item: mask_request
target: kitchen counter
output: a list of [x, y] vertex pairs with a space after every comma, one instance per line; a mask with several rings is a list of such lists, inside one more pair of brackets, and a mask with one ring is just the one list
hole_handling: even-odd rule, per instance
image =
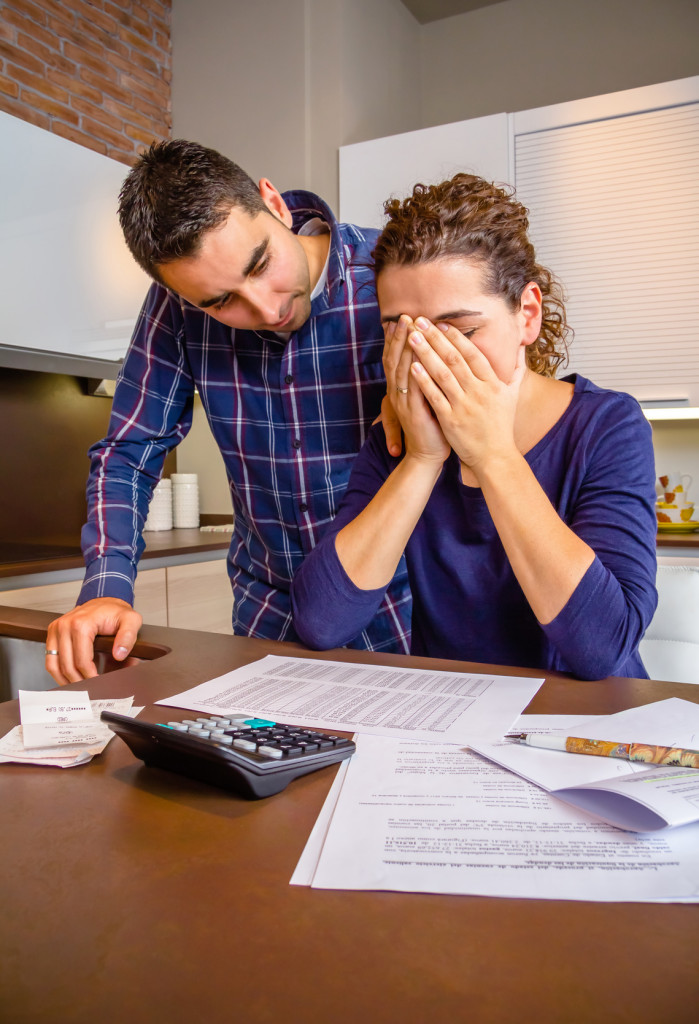
[[[84, 570], [84, 565], [79, 544], [66, 542], [54, 544], [38, 543], [0, 543], [0, 579], [47, 573], [63, 572], [67, 570]], [[202, 532], [197, 528], [166, 531], [149, 531], [145, 533], [146, 547], [143, 557], [143, 563], [157, 559], [160, 563], [164, 560], [189, 556], [191, 561], [214, 554], [222, 556], [228, 550], [231, 534], [220, 532]]]
[[[220, 1024], [234, 1020], [273, 1024], [278, 1021], [388, 1024], [473, 1018], [499, 1024], [529, 1013], [541, 1024], [588, 1024], [605, 1015], [618, 1021], [687, 1019], [696, 1008], [697, 907], [677, 904], [601, 903], [380, 892], [323, 891], [288, 884], [337, 769], [331, 767], [292, 782], [284, 792], [256, 803], [141, 763], [117, 737], [88, 765], [65, 769], [0, 764], [0, 902], [4, 922], [0, 939], [0, 1016], [3, 1020], [65, 1024], [147, 1024], [157, 1018], [176, 1024], [200, 1020]], [[296, 645], [146, 626], [140, 635], [140, 663], [72, 687], [96, 697], [134, 696], [145, 720], [160, 721], [164, 712], [152, 702], [269, 654], [459, 671], [484, 671], [481, 665], [344, 650], [319, 655]], [[629, 679], [582, 682], [550, 672], [527, 710], [537, 713], [603, 714], [672, 696], [699, 701], [698, 686]], [[0, 607], [0, 635], [18, 637], [42, 650], [50, 614]], [[18, 722], [17, 701], [0, 703], [0, 734]], [[487, 671], [536, 675], [541, 673], [488, 666]]]

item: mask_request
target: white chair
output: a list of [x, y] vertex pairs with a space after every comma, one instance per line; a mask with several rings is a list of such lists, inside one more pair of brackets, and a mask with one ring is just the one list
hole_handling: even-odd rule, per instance
[[649, 676], [653, 679], [699, 684], [699, 567], [659, 565], [657, 574], [658, 606], [653, 619], [639, 647], [640, 654]]

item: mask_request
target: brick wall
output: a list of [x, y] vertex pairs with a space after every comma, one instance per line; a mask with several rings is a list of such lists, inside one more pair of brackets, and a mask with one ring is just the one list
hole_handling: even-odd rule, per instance
[[0, 0], [0, 109], [129, 165], [154, 140], [171, 136], [171, 59], [170, 32], [171, 0]]

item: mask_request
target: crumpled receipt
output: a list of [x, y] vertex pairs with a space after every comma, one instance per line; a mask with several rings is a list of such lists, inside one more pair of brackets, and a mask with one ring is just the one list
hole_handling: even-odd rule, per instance
[[102, 752], [115, 734], [100, 718], [101, 712], [107, 710], [134, 717], [144, 708], [133, 706], [134, 697], [124, 698], [90, 700], [87, 691], [20, 691], [19, 695], [21, 724], [0, 738], [0, 764], [9, 762], [67, 767], [83, 764]]

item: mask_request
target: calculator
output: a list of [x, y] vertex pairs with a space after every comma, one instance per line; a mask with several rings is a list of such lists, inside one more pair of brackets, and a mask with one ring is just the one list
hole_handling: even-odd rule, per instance
[[295, 778], [350, 757], [356, 749], [353, 741], [342, 736], [239, 714], [192, 718], [155, 724], [141, 721], [104, 710], [100, 716], [127, 744], [135, 755], [149, 765], [171, 771], [230, 790], [251, 800], [279, 793]]

